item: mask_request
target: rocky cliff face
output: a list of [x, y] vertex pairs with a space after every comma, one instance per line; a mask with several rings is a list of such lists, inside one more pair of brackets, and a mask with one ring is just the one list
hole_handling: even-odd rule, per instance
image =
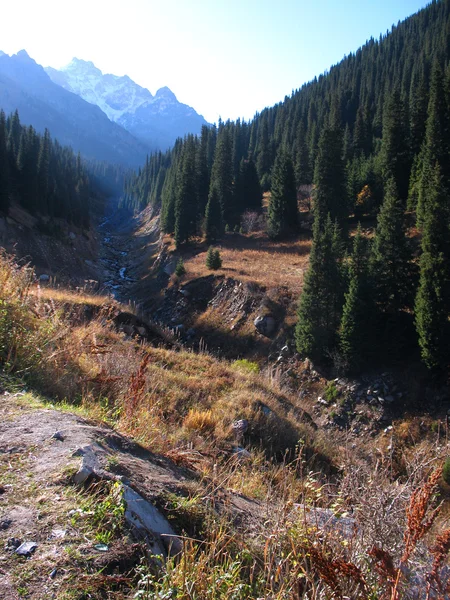
[[199, 133], [202, 125], [206, 124], [206, 120], [192, 108], [178, 101], [174, 93], [167, 87], [160, 88], [154, 96], [145, 88], [138, 85], [127, 76], [118, 76], [110, 74], [104, 74], [91, 62], [74, 58], [67, 66], [60, 70], [49, 67], [45, 70], [53, 82], [76, 94], [88, 102], [97, 106], [113, 121], [119, 124], [143, 142], [163, 150], [173, 144], [177, 137], [181, 137], [188, 133]]

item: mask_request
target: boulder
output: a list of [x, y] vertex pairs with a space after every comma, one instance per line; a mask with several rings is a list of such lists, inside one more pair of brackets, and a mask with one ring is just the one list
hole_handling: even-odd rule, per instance
[[270, 337], [275, 332], [277, 324], [274, 317], [270, 315], [263, 316], [258, 316], [254, 321], [254, 325], [257, 331], [262, 335], [266, 337]]
[[42, 283], [47, 282], [50, 280], [50, 276], [47, 274], [41, 274], [39, 277], [39, 281]]
[[125, 518], [129, 524], [142, 533], [147, 539], [153, 554], [167, 556], [168, 553], [179, 553], [182, 548], [182, 544], [169, 523], [165, 517], [159, 512], [157, 508], [147, 501], [128, 485], [123, 484], [123, 496], [126, 506]]

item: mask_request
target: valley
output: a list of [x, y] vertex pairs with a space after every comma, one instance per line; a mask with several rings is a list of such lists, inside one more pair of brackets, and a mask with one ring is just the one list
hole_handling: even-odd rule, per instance
[[[42, 67], [24, 51], [0, 55], [0, 596], [6, 600], [447, 600], [450, 592], [450, 75], [450, 0], [437, 0], [363, 46], [252, 119], [221, 120], [212, 125], [163, 86], [154, 94], [134, 81], [149, 81], [170, 49], [142, 53], [131, 66], [137, 79], [102, 72], [90, 61], [76, 58], [60, 70]], [[202, 58], [204, 95], [214, 74]], [[94, 59], [123, 74], [123, 64]]]

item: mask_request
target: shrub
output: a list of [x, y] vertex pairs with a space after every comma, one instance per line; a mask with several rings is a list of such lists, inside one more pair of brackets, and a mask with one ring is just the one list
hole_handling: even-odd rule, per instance
[[175, 275], [178, 277], [185, 275], [186, 271], [183, 259], [181, 257], [178, 261], [178, 262], [175, 269]]
[[240, 360], [236, 360], [232, 363], [233, 367], [252, 373], [259, 373], [259, 367], [257, 363], [250, 361], [246, 359], [238, 359]]
[[340, 394], [340, 393], [334, 382], [329, 382], [326, 387], [324, 392], [324, 396], [326, 400], [330, 403], [335, 402]]
[[191, 409], [185, 418], [183, 424], [187, 430], [194, 431], [205, 435], [209, 435], [213, 433], [217, 424], [217, 420], [214, 416], [211, 410], [205, 410]]
[[215, 270], [220, 269], [222, 265], [222, 261], [219, 250], [216, 250], [211, 247], [210, 247], [207, 254], [206, 261], [206, 265], [208, 269]]

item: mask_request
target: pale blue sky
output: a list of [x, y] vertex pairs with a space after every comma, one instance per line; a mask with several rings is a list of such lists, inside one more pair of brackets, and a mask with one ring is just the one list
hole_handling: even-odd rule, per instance
[[120, 75], [126, 74], [153, 93], [160, 87], [168, 85], [181, 101], [191, 105], [209, 121], [241, 117], [249, 119], [258, 111], [277, 102], [363, 44], [371, 36], [376, 38], [397, 23], [426, 5], [424, 0], [282, 0], [276, 2], [264, 0], [78, 0], [8, 0], [2, 6], [2, 17], [0, 25], [0, 49], [11, 55], [24, 47], [38, 63], [59, 68], [75, 57], [93, 61], [102, 71]]

